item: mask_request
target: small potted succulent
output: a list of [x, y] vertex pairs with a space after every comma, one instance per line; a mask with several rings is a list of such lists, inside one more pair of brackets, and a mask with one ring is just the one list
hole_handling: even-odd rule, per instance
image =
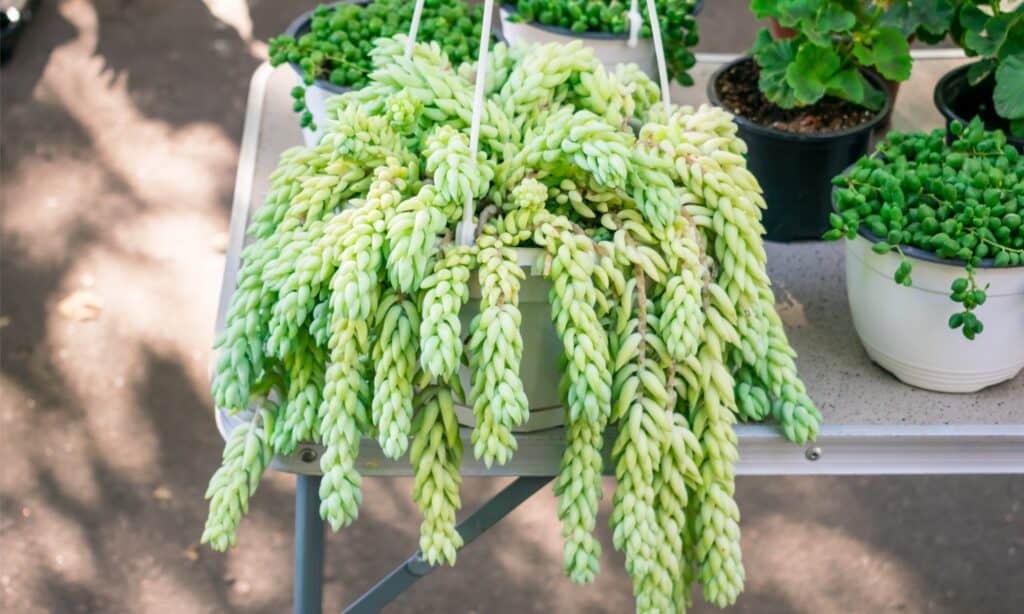
[[955, 139], [947, 145], [943, 128], [929, 134], [892, 132], [872, 155], [864, 157], [833, 181], [835, 210], [826, 239], [846, 238], [846, 286], [857, 333], [871, 358], [906, 383], [926, 389], [949, 392], [972, 392], [1014, 377], [1024, 365], [1024, 158], [1000, 131], [986, 131], [980, 118], [966, 125], [954, 120], [949, 127]]
[[[501, 5], [500, 14], [503, 35], [510, 44], [519, 41], [535, 43], [557, 42], [563, 44], [579, 39], [594, 50], [595, 56], [610, 69], [621, 63], [635, 63], [652, 78], [657, 78], [655, 54], [645, 0], [637, 2], [642, 21], [636, 46], [630, 44], [630, 0], [612, 0], [608, 2], [596, 2], [592, 0], [508, 0]], [[696, 61], [691, 49], [699, 41], [695, 16], [699, 11], [703, 0], [655, 0], [665, 52], [668, 77], [685, 86], [693, 85], [693, 80], [688, 71]]]
[[1001, 129], [1008, 133], [1008, 140], [1020, 150], [1024, 152], [1024, 3], [1018, 3], [1015, 9], [1005, 9], [1005, 3], [998, 0], [959, 0], [951, 28], [952, 35], [968, 56], [978, 58], [976, 62], [960, 67], [948, 73], [936, 86], [934, 96], [936, 106], [949, 122], [956, 120], [962, 121], [979, 116], [989, 129]]
[[878, 5], [822, 0], [792, 0], [778, 3], [755, 0], [751, 5], [757, 17], [773, 17], [796, 32], [795, 37], [775, 39], [766, 28], [758, 34], [751, 55], [724, 66], [712, 77], [708, 87], [709, 100], [734, 112], [741, 136], [749, 146], [749, 166], [764, 189], [767, 208], [764, 219], [767, 239], [778, 241], [818, 239], [828, 227], [830, 179], [868, 151], [871, 133], [891, 113], [892, 97], [882, 78], [900, 82], [909, 78], [912, 62], [905, 32], [882, 21], [886, 11]]
[[[295, 111], [300, 114], [300, 122], [307, 145], [314, 144], [322, 133], [322, 124], [326, 115], [325, 102], [328, 97], [367, 84], [372, 65], [370, 52], [376, 39], [409, 32], [415, 3], [402, 0], [364, 0], [321, 5], [295, 19], [284, 34], [270, 40], [269, 53], [271, 65], [290, 64], [303, 82], [292, 90]], [[462, 0], [434, 0], [425, 3], [417, 36], [420, 41], [440, 43], [453, 64], [457, 65], [476, 56], [482, 21], [482, 9], [480, 5], [471, 6]]]

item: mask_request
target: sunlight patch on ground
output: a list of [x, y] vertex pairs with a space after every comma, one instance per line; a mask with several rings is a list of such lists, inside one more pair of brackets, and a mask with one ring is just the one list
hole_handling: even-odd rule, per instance
[[745, 547], [748, 592], [780, 593], [800, 612], [904, 612], [908, 614], [926, 611], [927, 592], [920, 585], [920, 579], [908, 564], [877, 546], [851, 536], [841, 528], [818, 525], [776, 514], [759, 519], [748, 519], [744, 529], [744, 541], [753, 547]]

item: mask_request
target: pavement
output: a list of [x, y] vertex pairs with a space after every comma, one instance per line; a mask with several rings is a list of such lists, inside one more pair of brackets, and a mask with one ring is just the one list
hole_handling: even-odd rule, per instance
[[[209, 350], [248, 80], [265, 55], [265, 42], [312, 2], [257, 0], [46, 0], [11, 62], [2, 68], [2, 238], [0, 260], [0, 613], [285, 613], [290, 605], [293, 477], [274, 473], [263, 480], [233, 551], [219, 555], [197, 544], [207, 509], [202, 494], [222, 448], [213, 424], [207, 381]], [[740, 478], [737, 485], [748, 579], [746, 592], [732, 611], [747, 613], [1012, 613], [1024, 605], [1024, 481], [1019, 477]], [[433, 574], [392, 604], [388, 612], [626, 612], [632, 609], [631, 586], [602, 521], [603, 571], [594, 586], [576, 587], [561, 575], [559, 527], [548, 488], [459, 555], [459, 566]], [[415, 549], [418, 522], [409, 479], [368, 479], [360, 519], [327, 543], [325, 611], [337, 611]], [[709, 0], [703, 18], [703, 51], [738, 52], [748, 46], [757, 27], [740, 0]], [[465, 508], [474, 508], [507, 481], [468, 478], [463, 485]], [[604, 519], [613, 484], [607, 481]], [[701, 603], [692, 612], [713, 611]]]

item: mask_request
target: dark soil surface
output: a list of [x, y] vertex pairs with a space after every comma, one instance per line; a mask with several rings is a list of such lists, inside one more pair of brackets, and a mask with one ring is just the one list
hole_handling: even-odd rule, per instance
[[789, 132], [812, 134], [836, 132], [854, 128], [870, 121], [876, 113], [864, 107], [829, 95], [811, 106], [792, 109], [785, 109], [769, 101], [758, 87], [760, 69], [752, 59], [735, 65], [725, 71], [716, 84], [716, 93], [724, 106], [734, 113], [759, 125]]

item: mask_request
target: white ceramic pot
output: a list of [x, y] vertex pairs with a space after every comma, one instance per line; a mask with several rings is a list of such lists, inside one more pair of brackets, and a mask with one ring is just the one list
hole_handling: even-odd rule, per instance
[[509, 20], [509, 16], [515, 11], [512, 7], [500, 6], [500, 17], [503, 35], [509, 46], [520, 41], [539, 44], [554, 43], [566, 44], [575, 40], [580, 40], [587, 46], [593, 49], [595, 57], [603, 63], [607, 69], [614, 70], [616, 65], [624, 63], [635, 63], [650, 77], [656, 81], [658, 77], [654, 46], [651, 38], [640, 38], [635, 47], [628, 46], [628, 34], [618, 34], [587, 32], [582, 33], [563, 28], [533, 23], [517, 23]]
[[[558, 389], [562, 370], [559, 362], [562, 351], [562, 344], [552, 321], [548, 295], [551, 288], [551, 282], [539, 274], [534, 274], [534, 265], [544, 258], [544, 250], [537, 248], [520, 248], [516, 250], [520, 264], [528, 275], [520, 287], [519, 308], [522, 316], [521, 331], [523, 342], [523, 354], [520, 367], [520, 374], [531, 411], [527, 423], [511, 429], [516, 432], [529, 432], [562, 426], [564, 421], [564, 410]], [[470, 299], [460, 313], [463, 335], [468, 335], [471, 321], [480, 311], [480, 290], [477, 277], [474, 273], [470, 287]], [[456, 404], [456, 413], [461, 424], [468, 426], [476, 425], [472, 407]], [[471, 385], [472, 371], [463, 365], [460, 374], [462, 385], [468, 396]]]
[[985, 330], [973, 340], [966, 340], [961, 331], [948, 328], [948, 318], [960, 307], [949, 298], [952, 281], [966, 274], [961, 266], [947, 263], [918, 250], [904, 250], [912, 262], [912, 287], [898, 285], [892, 277], [900, 262], [896, 253], [880, 255], [871, 250], [872, 242], [861, 236], [846, 242], [846, 284], [855, 328], [870, 358], [907, 384], [940, 392], [973, 392], [1012, 378], [1024, 368], [1024, 267], [1001, 268], [979, 267], [975, 274], [979, 286], [989, 285], [986, 302], [975, 311]]

